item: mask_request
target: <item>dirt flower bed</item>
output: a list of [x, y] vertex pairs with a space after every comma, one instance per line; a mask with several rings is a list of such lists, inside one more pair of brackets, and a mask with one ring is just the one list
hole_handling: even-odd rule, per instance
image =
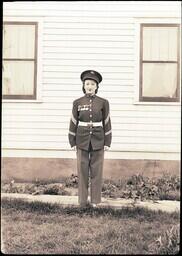
[[62, 184], [57, 183], [53, 184], [38, 184], [26, 183], [22, 183], [10, 182], [12, 183], [2, 185], [2, 192], [7, 193], [18, 193], [35, 194], [43, 194], [62, 195], [70, 195], [70, 193], [69, 192], [65, 190], [65, 186]]
[[[150, 178], [137, 174], [139, 175], [134, 175], [127, 179], [120, 179], [116, 180], [108, 179], [103, 180], [102, 191], [102, 196], [112, 198], [125, 198], [137, 200], [137, 199], [142, 200], [180, 200], [180, 178], [176, 176], [168, 175], [166, 174], [161, 177], [155, 178]], [[1, 191], [5, 193], [26, 193], [35, 195], [38, 194], [66, 195], [78, 195], [78, 179], [77, 175], [72, 174], [71, 176], [66, 178], [59, 183], [48, 183], [37, 180], [33, 183], [19, 183], [14, 180], [10, 181], [12, 182], [2, 184], [2, 188]]]
[[114, 198], [128, 198], [144, 200], [146, 199], [157, 200], [180, 200], [180, 181], [179, 177], [165, 174], [161, 177], [155, 178], [151, 178], [143, 176], [139, 174], [138, 175], [134, 175], [129, 178], [124, 180], [122, 179], [118, 179], [117, 181], [109, 180], [105, 180], [103, 184], [102, 191], [103, 196], [113, 197]]

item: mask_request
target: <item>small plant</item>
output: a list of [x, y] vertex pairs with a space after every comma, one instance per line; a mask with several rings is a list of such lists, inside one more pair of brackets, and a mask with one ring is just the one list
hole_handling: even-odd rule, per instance
[[149, 251], [154, 254], [159, 255], [163, 254], [164, 255], [172, 255], [177, 254], [179, 253], [180, 237], [180, 229], [179, 224], [177, 225], [172, 226], [172, 228], [167, 230], [154, 241], [149, 247]]
[[104, 196], [115, 197], [115, 195], [118, 190], [117, 186], [110, 181], [107, 181], [103, 184], [102, 189], [102, 195]]
[[8, 183], [5, 183], [3, 187], [2, 192], [9, 193], [18, 193], [18, 189], [14, 180], [12, 180]]
[[55, 185], [51, 186], [44, 187], [46, 188], [44, 189], [43, 194], [58, 195], [59, 193], [59, 187]]
[[139, 199], [140, 200], [154, 200], [152, 201], [159, 200], [179, 200], [180, 198], [180, 182], [179, 178], [175, 176], [163, 175], [163, 177], [159, 178], [152, 178], [146, 177], [140, 174], [136, 174], [124, 181], [119, 180], [119, 182], [118, 182], [111, 180], [105, 180], [102, 187], [102, 195], [104, 196], [111, 197], [130, 198], [135, 200]]
[[71, 177], [66, 178], [65, 181], [65, 186], [68, 187], [73, 187], [77, 188], [78, 186], [78, 176], [74, 174], [71, 174]]
[[60, 186], [52, 184], [54, 185], [49, 184], [51, 185], [47, 185], [44, 189], [43, 194], [58, 195], [70, 195], [70, 192], [69, 192], [65, 190], [65, 186]]
[[[156, 180], [156, 186], [158, 186], [159, 190], [159, 199], [171, 200], [169, 199], [174, 196], [174, 192], [178, 192], [180, 189], [180, 179], [179, 177], [165, 174], [162, 177]], [[173, 196], [171, 195], [172, 193], [173, 195]]]

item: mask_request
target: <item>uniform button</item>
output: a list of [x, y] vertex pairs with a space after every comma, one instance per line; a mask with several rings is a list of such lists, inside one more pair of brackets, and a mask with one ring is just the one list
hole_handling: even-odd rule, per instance
[[90, 101], [91, 102], [92, 102], [91, 98]]
[[90, 111], [92, 111], [91, 108]]
[[92, 115], [89, 116], [92, 117]]
[[92, 134], [91, 130], [90, 133], [91, 134]]

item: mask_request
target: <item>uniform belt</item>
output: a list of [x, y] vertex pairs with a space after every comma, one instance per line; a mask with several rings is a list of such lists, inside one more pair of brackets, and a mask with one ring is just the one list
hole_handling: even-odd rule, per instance
[[102, 126], [102, 122], [85, 122], [79, 121], [78, 125], [80, 126], [84, 126], [93, 127]]

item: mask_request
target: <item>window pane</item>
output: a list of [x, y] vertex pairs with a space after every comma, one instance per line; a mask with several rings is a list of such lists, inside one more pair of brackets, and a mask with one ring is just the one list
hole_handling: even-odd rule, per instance
[[35, 44], [35, 25], [19, 25], [5, 24], [3, 27], [3, 58], [34, 58]]
[[142, 96], [151, 97], [176, 97], [177, 75], [177, 64], [175, 63], [144, 63], [143, 66], [143, 75], [142, 79], [143, 81]]
[[177, 61], [177, 44], [178, 28], [176, 27], [143, 27], [143, 60], [164, 61]]
[[34, 89], [34, 62], [32, 61], [4, 61], [3, 64], [3, 95], [33, 95]]

